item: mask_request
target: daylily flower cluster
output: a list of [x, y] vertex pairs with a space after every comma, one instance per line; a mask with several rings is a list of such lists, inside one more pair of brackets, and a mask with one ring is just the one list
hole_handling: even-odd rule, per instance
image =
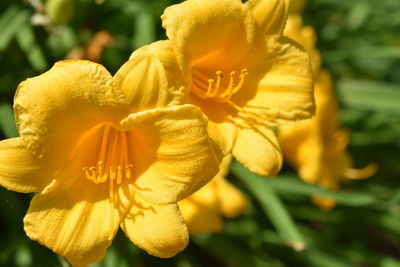
[[[208, 188], [213, 187], [212, 198], [219, 190], [232, 191], [238, 205], [232, 208], [223, 196], [213, 201], [212, 207], [218, 207], [216, 222], [220, 212], [227, 216], [233, 216], [240, 212], [245, 204], [244, 198], [223, 180], [227, 167], [218, 168], [223, 158], [232, 155], [251, 171], [264, 176], [273, 176], [281, 169], [282, 155], [275, 131], [277, 126], [309, 118], [314, 114], [313, 81], [308, 55], [300, 45], [283, 35], [288, 12], [288, 0], [250, 0], [244, 3], [238, 0], [190, 0], [167, 8], [161, 18], [169, 40], [159, 41], [138, 49], [113, 77], [99, 64], [82, 60], [69, 60], [58, 62], [46, 73], [20, 83], [15, 96], [14, 111], [20, 137], [0, 141], [0, 184], [10, 190], [25, 193], [36, 192], [24, 221], [24, 228], [28, 236], [63, 256], [76, 267], [101, 260], [120, 226], [131, 241], [154, 256], [171, 257], [185, 248], [188, 242], [187, 222], [194, 233], [197, 221], [190, 223], [191, 210], [184, 204], [196, 198], [185, 199], [206, 184], [220, 171]], [[198, 194], [206, 194], [211, 189], [204, 188]], [[181, 217], [180, 206], [186, 218]]]
[[[316, 37], [312, 28], [308, 26], [303, 26], [302, 18], [299, 13], [305, 1], [299, 1], [297, 7], [296, 5], [291, 8], [292, 12], [288, 18], [284, 34], [300, 43], [310, 55], [315, 84], [316, 116], [309, 120], [293, 125], [281, 127], [279, 133], [280, 141], [284, 153], [285, 161], [297, 168], [300, 178], [309, 183], [315, 184], [331, 190], [338, 190], [342, 180], [351, 179], [361, 179], [368, 178], [376, 172], [377, 168], [375, 164], [371, 164], [362, 169], [354, 169], [351, 157], [345, 150], [349, 141], [349, 131], [340, 129], [339, 126], [338, 109], [335, 97], [333, 85], [328, 71], [321, 67], [321, 61], [319, 51], [315, 48]], [[332, 199], [315, 195], [312, 200], [323, 209], [328, 210], [335, 206], [336, 202]]]

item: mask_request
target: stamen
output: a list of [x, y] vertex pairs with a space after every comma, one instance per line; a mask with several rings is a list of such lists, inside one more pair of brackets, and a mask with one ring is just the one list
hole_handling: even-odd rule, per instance
[[218, 92], [220, 88], [222, 77], [223, 79], [223, 72], [221, 71], [216, 71], [217, 78], [217, 82], [216, 83], [214, 92], [209, 96], [213, 97], [217, 96], [219, 92]]
[[84, 167], [83, 170], [87, 179], [97, 184], [104, 183], [109, 179], [110, 191], [110, 198], [113, 197], [114, 179], [119, 186], [122, 182], [123, 178], [130, 179], [132, 176], [132, 171], [133, 165], [129, 163], [128, 146], [127, 133], [123, 131], [119, 131], [115, 130], [111, 132], [111, 126], [105, 126], [102, 138], [98, 162], [96, 167]]
[[[216, 71], [216, 80], [207, 78], [202, 71], [195, 71], [193, 75], [194, 77], [191, 92], [201, 99], [211, 99], [218, 102], [225, 103], [235, 110], [238, 118], [244, 121], [251, 121], [252, 123], [261, 124], [268, 127], [272, 127], [276, 126], [276, 122], [273, 121], [282, 115], [277, 111], [261, 106], [254, 106], [246, 105], [246, 107], [240, 107], [231, 100], [232, 96], [238, 92], [244, 86], [246, 78], [249, 74], [248, 70], [244, 68], [237, 77], [236, 75], [236, 71], [231, 71], [229, 74], [229, 80], [226, 87], [222, 89], [224, 75], [221, 70]], [[206, 86], [206, 79], [208, 82], [207, 90], [205, 90]]]
[[131, 170], [129, 169], [133, 168], [133, 165], [131, 164], [129, 164], [125, 166], [125, 177], [126, 179], [130, 179], [131, 177]]
[[213, 79], [209, 79], [208, 82], [209, 86], [208, 84], [208, 88], [206, 93], [206, 97], [211, 97], [212, 93], [210, 92], [212, 92], [212, 88], [214, 83], [214, 80]]
[[249, 74], [247, 69], [242, 69], [241, 73], [238, 77], [239, 81], [235, 86], [235, 78], [236, 72], [231, 70], [228, 85], [224, 90], [222, 87], [222, 82], [224, 75], [221, 70], [216, 71], [216, 81], [213, 79], [207, 79], [208, 85], [206, 92], [204, 89], [205, 85], [203, 81], [207, 78], [200, 72], [196, 72], [195, 76], [199, 79], [194, 79], [192, 88], [192, 92], [196, 95], [202, 99], [206, 99], [208, 98], [213, 99], [216, 101], [226, 103], [232, 96], [232, 95], [239, 91], [243, 86], [245, 81], [245, 77]]

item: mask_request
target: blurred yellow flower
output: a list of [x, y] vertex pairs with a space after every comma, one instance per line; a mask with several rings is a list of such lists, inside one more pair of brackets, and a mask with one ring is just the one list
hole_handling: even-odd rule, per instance
[[0, 141], [0, 184], [10, 190], [26, 193], [37, 192], [24, 219], [25, 230], [28, 236], [68, 259], [74, 265], [83, 265], [101, 260], [120, 226], [131, 241], [151, 254], [160, 257], [170, 257], [185, 248], [188, 241], [188, 232], [176, 202], [186, 197], [206, 183], [217, 173], [219, 164], [206, 132], [207, 123], [199, 108], [191, 105], [174, 106], [174, 96], [169, 92], [179, 84], [179, 78], [169, 75], [173, 68], [150, 56], [142, 54], [127, 62], [113, 77], [102, 66], [92, 62], [80, 60], [62, 61], [42, 75], [26, 80], [19, 85], [15, 98], [14, 110], [20, 137]]
[[[300, 177], [305, 181], [332, 190], [338, 190], [340, 186], [341, 181], [345, 179], [361, 179], [369, 177], [376, 172], [376, 167], [373, 163], [362, 169], [354, 169], [350, 155], [345, 151], [349, 140], [349, 132], [344, 130], [340, 130], [335, 97], [331, 79], [327, 71], [320, 70], [315, 78], [316, 116], [310, 120], [299, 123], [296, 125], [281, 127], [279, 135], [284, 154], [285, 160], [297, 168]], [[314, 196], [312, 200], [323, 209], [327, 210], [330, 209], [335, 205], [335, 201], [329, 198], [318, 196]]]
[[[331, 79], [329, 73], [325, 70], [321, 70], [321, 63], [320, 54], [316, 47], [316, 38], [314, 30], [308, 26], [304, 26], [300, 14], [290, 14], [284, 32], [284, 34], [302, 44], [310, 56], [315, 81], [314, 92], [316, 104], [316, 115], [312, 119], [301, 122], [295, 125], [289, 125], [281, 127], [279, 134], [280, 143], [283, 149], [285, 161], [297, 168], [299, 175], [304, 181], [329, 189], [335, 190], [339, 189], [340, 183], [343, 179], [359, 179], [366, 178], [372, 175], [376, 172], [376, 166], [372, 164], [363, 169], [358, 170], [352, 168], [353, 164], [350, 155], [346, 152], [346, 148], [349, 141], [349, 132], [344, 130], [339, 129], [338, 109]], [[319, 196], [314, 196], [312, 200], [322, 208], [327, 210], [331, 208], [335, 205], [335, 201], [331, 199]]]
[[229, 155], [224, 158], [220, 166], [220, 170], [214, 179], [194, 194], [183, 200], [178, 203], [183, 216], [191, 234], [195, 234], [211, 232], [218, 232], [222, 231], [223, 221], [222, 216], [230, 218], [238, 217], [245, 209], [247, 202], [246, 198], [241, 192], [225, 179], [225, 178], [229, 171], [229, 167], [233, 157]]
[[157, 55], [174, 54], [188, 86], [183, 93], [183, 101], [199, 106], [209, 119], [209, 134], [224, 150], [225, 155], [231, 153], [243, 164], [252, 171], [263, 176], [272, 176], [278, 172], [282, 163], [282, 154], [273, 128], [279, 123], [309, 118], [314, 111], [312, 80], [308, 56], [297, 44], [282, 35], [288, 12], [288, 0], [250, 0], [244, 4], [238, 0], [190, 0], [168, 7], [162, 16], [163, 24], [169, 40], [158, 42], [143, 48]]

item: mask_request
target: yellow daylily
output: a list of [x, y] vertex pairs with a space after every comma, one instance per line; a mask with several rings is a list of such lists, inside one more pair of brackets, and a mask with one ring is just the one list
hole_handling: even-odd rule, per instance
[[215, 142], [224, 148], [224, 155], [231, 153], [243, 164], [252, 171], [263, 176], [272, 176], [278, 172], [282, 163], [282, 154], [273, 128], [279, 123], [304, 119], [312, 116], [314, 109], [312, 89], [312, 80], [308, 56], [297, 44], [282, 35], [288, 11], [288, 0], [250, 0], [244, 4], [239, 0], [190, 0], [168, 7], [162, 16], [163, 24], [169, 40], [157, 42], [143, 48], [158, 57], [174, 54], [187, 84], [187, 89], [182, 92], [181, 96], [184, 102], [198, 105], [209, 119], [209, 132]]
[[241, 192], [225, 179], [225, 178], [229, 171], [229, 167], [233, 157], [229, 155], [224, 158], [220, 166], [220, 170], [216, 176], [206, 185], [192, 195], [178, 203], [183, 216], [191, 234], [195, 234], [211, 232], [218, 232], [222, 231], [223, 221], [222, 216], [229, 218], [234, 218], [239, 216], [244, 210], [247, 204], [247, 201], [245, 197]]
[[[300, 123], [296, 125], [281, 127], [279, 136], [286, 161], [296, 167], [301, 178], [308, 183], [316, 184], [322, 187], [333, 190], [338, 190], [341, 182], [346, 179], [361, 179], [369, 177], [375, 173], [376, 167], [373, 163], [362, 169], [354, 169], [351, 156], [345, 151], [349, 140], [349, 132], [345, 130], [340, 130], [336, 103], [331, 79], [327, 71], [321, 69], [316, 76], [315, 87], [315, 96], [317, 109], [315, 118]], [[327, 210], [332, 208], [336, 204], [335, 201], [329, 198], [318, 196], [313, 196], [313, 201], [323, 209]]]
[[188, 241], [187, 228], [176, 203], [206, 184], [218, 171], [219, 163], [207, 134], [207, 122], [200, 109], [192, 105], [175, 106], [176, 99], [172, 91], [180, 89], [180, 80], [174, 74], [174, 66], [146, 54], [141, 54], [124, 64], [113, 78], [102, 65], [82, 60], [70, 60], [58, 62], [48, 72], [20, 83], [15, 96], [14, 111], [20, 137], [0, 141], [0, 185], [10, 190], [24, 193], [37, 192], [24, 219], [24, 227], [28, 236], [68, 259], [76, 267], [101, 260], [120, 226], [130, 240], [150, 254], [160, 257], [170, 257], [185, 248]]
[[[335, 190], [339, 189], [340, 183], [343, 179], [357, 179], [366, 178], [374, 174], [376, 170], [376, 166], [372, 164], [363, 169], [359, 170], [354, 169], [350, 155], [346, 152], [346, 148], [349, 141], [349, 132], [344, 130], [339, 129], [338, 109], [331, 79], [329, 73], [325, 70], [321, 69], [321, 63], [320, 54], [316, 47], [316, 36], [314, 30], [308, 26], [304, 26], [300, 14], [293, 13], [289, 15], [284, 34], [295, 40], [305, 47], [310, 56], [315, 80], [315, 86], [316, 116], [309, 120], [301, 122], [295, 125], [289, 125], [282, 127], [279, 132], [279, 137], [286, 161], [297, 169], [300, 177], [305, 181], [328, 189]], [[335, 201], [331, 199], [319, 196], [313, 196], [313, 201], [324, 209], [330, 209], [335, 205]], [[292, 8], [295, 10], [296, 6]]]

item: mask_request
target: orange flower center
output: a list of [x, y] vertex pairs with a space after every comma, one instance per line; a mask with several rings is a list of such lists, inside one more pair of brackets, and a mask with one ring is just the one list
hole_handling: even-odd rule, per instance
[[[132, 171], [133, 165], [129, 162], [128, 145], [128, 133], [125, 131], [120, 131], [115, 129], [109, 125], [103, 125], [104, 130], [101, 137], [99, 153], [96, 166], [85, 167], [82, 169], [85, 174], [86, 178], [96, 184], [109, 182], [110, 197], [113, 202], [114, 180], [119, 186], [123, 179], [130, 179], [132, 176]], [[100, 130], [98, 127], [94, 130]]]

